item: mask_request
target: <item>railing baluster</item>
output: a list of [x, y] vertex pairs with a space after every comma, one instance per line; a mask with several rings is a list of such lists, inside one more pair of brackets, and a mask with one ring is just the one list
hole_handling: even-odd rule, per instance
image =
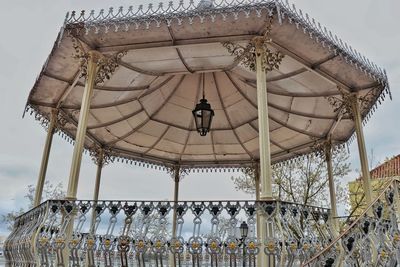
[[394, 178], [388, 181], [376, 198], [366, 209], [341, 235], [337, 237], [321, 251], [312, 257], [309, 261], [305, 262], [302, 266], [331, 266], [341, 264], [345, 266], [395, 266], [400, 260], [400, 235], [398, 227], [398, 216], [396, 202], [399, 202], [398, 188], [399, 178]]
[[[324, 245], [330, 234], [325, 214], [329, 214], [328, 210], [277, 201], [248, 201], [174, 202], [162, 201], [158, 202], [146, 201], [141, 202], [99, 201], [73, 201], [55, 200], [50, 201], [18, 218], [13, 231], [5, 243], [5, 251], [8, 262], [21, 266], [31, 264], [37, 260], [37, 266], [71, 266], [105, 267], [118, 266], [124, 267], [169, 266], [222, 266], [255, 266], [260, 253], [266, 253], [275, 265], [296, 266], [300, 261], [304, 262], [318, 251], [318, 246]], [[256, 214], [264, 215], [271, 231], [268, 238], [256, 239]], [[389, 223], [383, 222], [375, 227], [377, 234], [386, 235]], [[246, 222], [249, 232], [244, 240], [239, 233], [239, 226], [242, 221]], [[172, 237], [172, 211], [176, 209], [176, 236]], [[380, 248], [389, 241], [385, 238], [379, 240]], [[364, 245], [357, 241], [353, 245], [359, 249]], [[397, 220], [397, 216], [391, 220], [390, 228], [394, 229], [393, 221]], [[173, 257], [173, 261], [168, 261], [168, 257]], [[379, 256], [382, 250], [378, 248]]]

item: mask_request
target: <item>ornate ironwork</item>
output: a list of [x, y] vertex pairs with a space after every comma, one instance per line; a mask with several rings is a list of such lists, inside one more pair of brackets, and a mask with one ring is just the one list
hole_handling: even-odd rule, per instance
[[303, 263], [303, 266], [337, 266], [339, 263], [345, 266], [395, 266], [399, 262], [400, 250], [400, 232], [398, 223], [400, 214], [398, 209], [400, 202], [399, 195], [400, 185], [399, 180], [395, 179], [388, 182], [377, 197], [366, 209], [361, 215], [357, 218], [344, 230], [340, 236], [335, 239], [327, 246], [310, 260]]
[[343, 115], [346, 115], [354, 121], [354, 113], [353, 106], [355, 101], [358, 101], [361, 113], [363, 116], [371, 105], [376, 100], [378, 96], [376, 92], [372, 89], [364, 96], [359, 96], [355, 93], [350, 93], [346, 91], [339, 87], [337, 87], [342, 97], [332, 96], [326, 97], [330, 105], [334, 108], [334, 112], [339, 112]]
[[256, 71], [256, 54], [262, 57], [262, 67], [264, 71], [270, 71], [274, 69], [279, 69], [279, 66], [284, 56], [280, 51], [274, 52], [270, 50], [269, 45], [272, 41], [270, 37], [272, 26], [273, 17], [271, 15], [268, 19], [268, 22], [263, 35], [253, 38], [245, 47], [241, 45], [230, 42], [224, 42], [223, 45], [228, 51], [231, 55], [235, 56], [235, 61], [239, 61], [246, 67], [252, 71]]
[[178, 175], [179, 179], [178, 182], [179, 182], [185, 178], [185, 176], [189, 174], [189, 170], [186, 168], [181, 167], [181, 166], [176, 165], [174, 166], [168, 167], [167, 170], [168, 173], [174, 181], [176, 181], [175, 179], [177, 178], [176, 173], [178, 170]]
[[[197, 201], [191, 202], [181, 201], [177, 202], [159, 201], [115, 201], [51, 200], [17, 218], [12, 232], [5, 243], [4, 250], [8, 264], [18, 265], [23, 264], [36, 264], [40, 266], [65, 266], [68, 254], [70, 266], [163, 266], [172, 255], [177, 266], [202, 266], [213, 263], [223, 266], [235, 266], [246, 261], [251, 266], [255, 266], [260, 253], [265, 253], [278, 261], [284, 258], [286, 263], [307, 260], [317, 252], [321, 246], [329, 243], [330, 237], [325, 218], [329, 217], [329, 210], [321, 208], [277, 201]], [[268, 223], [274, 230], [274, 235], [266, 239], [258, 239], [256, 233], [256, 214], [265, 214]], [[249, 232], [243, 243], [239, 232], [239, 225], [243, 220], [248, 224]], [[176, 210], [176, 236], [172, 237], [172, 225], [174, 210]], [[281, 254], [289, 255], [286, 259]]]
[[171, 1], [167, 5], [161, 2], [157, 7], [153, 4], [149, 4], [147, 8], [140, 4], [136, 10], [132, 5], [127, 8], [120, 7], [116, 11], [113, 7], [108, 10], [101, 9], [97, 15], [94, 10], [87, 12], [83, 11], [79, 12], [74, 11], [67, 13], [63, 29], [68, 33], [81, 34], [87, 34], [91, 33], [98, 34], [110, 32], [128, 31], [132, 28], [137, 29], [148, 29], [151, 27], [160, 27], [164, 22], [168, 27], [175, 23], [179, 25], [186, 23], [203, 23], [207, 21], [213, 22], [218, 20], [227, 21], [254, 16], [260, 17], [262, 13], [272, 14], [276, 14], [280, 23], [284, 23], [295, 24], [297, 29], [305, 33], [311, 39], [334, 54], [339, 56], [349, 64], [353, 65], [357, 69], [369, 76], [377, 80], [380, 84], [385, 85], [385, 93], [390, 94], [387, 77], [385, 71], [369, 60], [353, 48], [317, 22], [307, 14], [296, 8], [294, 4], [290, 4], [288, 0], [254, 0], [250, 1], [244, 0], [211, 0], [209, 5], [200, 4], [196, 4], [194, 0], [177, 2]]
[[95, 80], [95, 84], [99, 84], [104, 82], [104, 81], [108, 80], [115, 71], [119, 65], [118, 63], [121, 59], [128, 52], [124, 51], [121, 51], [115, 54], [110, 56], [106, 56], [97, 51], [86, 52], [79, 40], [75, 37], [71, 36], [73, 47], [75, 51], [74, 58], [79, 60], [80, 65], [81, 77], [87, 78], [87, 69], [89, 60], [93, 60], [97, 64], [98, 68]]
[[108, 148], [101, 147], [97, 146], [93, 146], [89, 151], [90, 157], [91, 157], [93, 162], [97, 165], [101, 165], [104, 166], [110, 163], [111, 162], [113, 162], [114, 158], [112, 155], [111, 150]]
[[61, 112], [58, 112], [57, 114], [57, 118], [56, 129], [59, 130], [63, 128], [64, 128], [68, 121]]
[[333, 143], [332, 140], [328, 139], [326, 140], [314, 139], [314, 143], [312, 147], [312, 150], [315, 155], [325, 160], [327, 160], [327, 155], [328, 151], [331, 157], [335, 155], [344, 149], [344, 143]]

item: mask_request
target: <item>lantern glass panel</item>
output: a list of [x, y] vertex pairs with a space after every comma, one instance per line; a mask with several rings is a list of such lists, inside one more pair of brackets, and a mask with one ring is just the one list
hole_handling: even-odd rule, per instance
[[211, 106], [207, 101], [207, 100], [203, 98], [200, 101], [192, 112], [195, 120], [197, 130], [201, 136], [205, 136], [209, 131], [211, 126], [212, 117], [214, 116], [214, 112], [211, 108]]

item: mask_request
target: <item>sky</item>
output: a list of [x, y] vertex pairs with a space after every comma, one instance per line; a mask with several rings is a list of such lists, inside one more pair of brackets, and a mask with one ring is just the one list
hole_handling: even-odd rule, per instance
[[[3, 1], [0, 13], [0, 22], [2, 26], [0, 42], [0, 90], [1, 94], [0, 115], [1, 126], [0, 137], [0, 215], [27, 206], [25, 196], [29, 184], [36, 184], [46, 133], [44, 129], [30, 116], [22, 117], [25, 102], [37, 76], [51, 49], [65, 17], [66, 12], [114, 7], [147, 4], [154, 1], [131, 1], [84, 0], [60, 1], [48, 0], [25, 1], [19, 0]], [[400, 37], [398, 11], [400, 7], [400, 2], [396, 0], [383, 0], [378, 2], [371, 0], [338, 0], [334, 1], [314, 0], [290, 0], [297, 6], [378, 65], [386, 68], [394, 100], [386, 100], [378, 109], [364, 129], [367, 149], [374, 165], [386, 158], [400, 153], [399, 125], [400, 121], [398, 115], [400, 103], [399, 97], [400, 77], [399, 51]], [[161, 200], [173, 198], [173, 181], [167, 173], [120, 163], [115, 163], [104, 167], [100, 195], [100, 199], [146, 199]], [[185, 200], [206, 199], [212, 200], [223, 199], [250, 199], [248, 195], [236, 191], [230, 179], [233, 173], [201, 173], [187, 175], [182, 181], [180, 187], [180, 198]], [[72, 155], [73, 146], [56, 135], [53, 142], [47, 175], [47, 179], [54, 184], [61, 182], [66, 189]], [[81, 171], [78, 198], [83, 199], [92, 198], [96, 167], [88, 156], [84, 154]], [[353, 172], [341, 182], [345, 184], [356, 177], [359, 164], [356, 142], [350, 145], [350, 154]], [[0, 235], [8, 234], [5, 225], [0, 223]]]

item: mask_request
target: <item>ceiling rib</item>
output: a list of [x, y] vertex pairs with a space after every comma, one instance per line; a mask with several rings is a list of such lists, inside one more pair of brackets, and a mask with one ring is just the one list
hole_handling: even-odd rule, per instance
[[318, 68], [323, 64], [339, 56], [337, 54], [335, 55], [336, 54], [331, 54], [326, 57], [311, 64], [311, 68], [314, 69]]
[[119, 65], [136, 72], [142, 74], [152, 76], [162, 76], [166, 74], [167, 73], [161, 72], [160, 72], [144, 70], [140, 68], [133, 66], [132, 65], [121, 60], [119, 60], [118, 63]]
[[145, 154], [146, 154], [154, 148], [162, 139], [168, 131], [170, 127], [171, 126], [167, 126], [163, 133], [159, 136], [155, 143], [148, 148], [144, 153]]
[[[300, 68], [300, 69], [284, 74], [278, 75], [274, 77], [270, 77], [270, 78], [267, 77], [266, 81], [268, 82], [272, 82], [281, 80], [289, 78], [296, 76], [305, 72], [307, 72], [307, 69], [305, 68]], [[255, 80], [251, 80], [255, 82], [257, 81]]]
[[[63, 117], [70, 123], [75, 126], [76, 129], [78, 126], [78, 122], [71, 116], [61, 108], [59, 110], [60, 114], [61, 112], [64, 116]], [[102, 143], [94, 136], [89, 132], [86, 132], [86, 136], [99, 146], [101, 147], [102, 145]]]
[[288, 149], [287, 151], [277, 152], [271, 155], [271, 157], [279, 157], [284, 156], [289, 153], [291, 153], [295, 155], [297, 154], [297, 151], [307, 148], [315, 144], [315, 141], [311, 141], [294, 147]]
[[[300, 68], [300, 69], [284, 74], [279, 75], [272, 77], [267, 77], [266, 79], [267, 83], [270, 82], [280, 81], [281, 80], [290, 78], [298, 75], [308, 71], [306, 68]], [[252, 79], [245, 77], [242, 75], [234, 71], [228, 71], [231, 73], [238, 76], [247, 83], [247, 82], [256, 83], [256, 79]]]
[[294, 115], [305, 117], [307, 118], [311, 118], [325, 120], [333, 120], [337, 118], [334, 116], [330, 116], [314, 114], [297, 111], [282, 107], [274, 104], [269, 101], [268, 102], [268, 106], [281, 111], [284, 112]]
[[325, 136], [321, 135], [315, 134], [298, 128], [290, 125], [286, 123], [281, 121], [282, 120], [277, 119], [270, 114], [269, 115], [269, 119], [270, 119], [275, 122], [291, 130], [301, 134], [306, 135], [310, 137], [318, 138], [322, 138]]
[[237, 140], [244, 150], [249, 156], [252, 160], [253, 158], [253, 157], [249, 150], [246, 148], [239, 138], [234, 128], [233, 127], [232, 123], [226, 111], [225, 105], [223, 100], [222, 100], [219, 87], [218, 82], [215, 76], [215, 73], [212, 73], [212, 75], [215, 85], [219, 99], [220, 102], [223, 108], [223, 111], [226, 117], [231, 129], [235, 136]]
[[[138, 100], [143, 97], [148, 95], [159, 89], [163, 86], [165, 85], [175, 77], [173, 76], [169, 76], [168, 78], [159, 84], [145, 91], [141, 94], [139, 96], [135, 96], [131, 98], [125, 99], [123, 99], [119, 101], [101, 104], [93, 105], [92, 104], [90, 108], [91, 110], [95, 109], [99, 109], [112, 107], [129, 103]], [[64, 108], [71, 109], [80, 109], [81, 105], [64, 105]]]
[[[269, 141], [276, 146], [282, 150], [285, 151], [288, 149], [284, 147], [277, 142], [273, 140], [273, 139], [270, 135], [270, 139]], [[259, 132], [257, 127], [256, 127], [250, 122], [251, 123], [247, 123], [251, 126], [251, 128], [257, 132], [258, 135]]]
[[155, 115], [157, 115], [164, 106], [169, 100], [175, 92], [179, 87], [183, 81], [186, 76], [187, 75], [183, 75], [178, 83], [170, 94], [154, 113], [150, 116], [144, 121], [139, 125], [127, 133], [120, 137], [117, 137], [117, 139], [107, 143], [107, 145], [113, 144], [126, 138], [137, 131], [139, 129], [149, 121], [152, 120]]
[[339, 124], [342, 119], [343, 119], [344, 115], [342, 112], [342, 111], [344, 107], [342, 106], [337, 112], [336, 118], [332, 123], [328, 131], [325, 136], [326, 139], [330, 139], [331, 136], [336, 128]]
[[[318, 93], [314, 92], [310, 93], [302, 93], [290, 92], [286, 92], [281, 89], [277, 89], [276, 87], [277, 86], [270, 83], [271, 84], [267, 84], [267, 92], [270, 94], [281, 96], [292, 97], [308, 97], [312, 98], [323, 97], [327, 97], [331, 96], [340, 95], [340, 91], [333, 91], [325, 93]], [[256, 88], [256, 84], [250, 83], [245, 81], [241, 81], [243, 82], [254, 88]]]
[[[96, 85], [93, 87], [95, 90], [106, 91], [118, 91], [116, 92], [125, 91], [140, 91], [148, 88], [149, 86], [148, 85], [142, 86], [122, 87], [104, 86], [100, 86]], [[80, 70], [78, 73], [78, 81], [74, 84], [75, 79], [74, 78], [72, 82], [65, 79], [56, 75], [52, 74], [48, 72], [42, 74], [52, 79], [67, 83], [71, 86], [73, 87], [78, 86], [84, 87], [85, 85], [84, 83], [80, 82], [79, 83], [80, 75]]]
[[341, 81], [333, 77], [329, 74], [318, 68], [319, 64], [317, 61], [317, 65], [314, 65], [314, 64], [307, 61], [307, 60], [292, 52], [280, 44], [272, 40], [271, 45], [272, 46], [277, 49], [284, 54], [289, 56], [291, 57], [300, 63], [310, 71], [323, 78], [331, 83], [332, 83], [339, 86], [347, 91], [351, 92], [351, 88], [348, 85]]
[[180, 48], [175, 48], [179, 58], [180, 58], [181, 61], [183, 65], [184, 65], [188, 72], [193, 73], [194, 73], [193, 69], [191, 69], [189, 65], [187, 63], [182, 55], [180, 50], [178, 49]]
[[126, 115], [114, 120], [106, 122], [99, 124], [88, 126], [87, 129], [90, 130], [105, 127], [110, 126], [112, 125], [128, 119], [135, 116], [145, 110], [141, 109], [140, 109], [138, 110]]
[[81, 76], [81, 72], [80, 70], [75, 74], [74, 78], [72, 82], [68, 82], [69, 86], [66, 88], [61, 96], [57, 101], [56, 109], [59, 109], [72, 90], [78, 82]]
[[[290, 110], [271, 103], [272, 102], [268, 101], [268, 106], [270, 106], [280, 111], [295, 115], [309, 118], [324, 119], [330, 120], [335, 119], [335, 117], [319, 115], [315, 114], [305, 113], [303, 112]], [[243, 92], [238, 84], [234, 81], [230, 75], [230, 74], [225, 72], [225, 73], [231, 82], [237, 90], [241, 95], [244, 98], [256, 109], [257, 109], [257, 105], [251, 101], [249, 97], [244, 93]]]
[[[145, 85], [143, 86], [122, 87], [118, 87], [102, 86], [95, 86], [94, 88], [95, 90], [106, 91], [116, 92], [120, 92], [129, 91], [127, 92], [134, 91], [140, 91], [145, 90], [149, 88], [149, 85]], [[85, 85], [79, 83], [78, 85], [83, 86]], [[159, 76], [155, 77], [158, 78], [158, 77]]]
[[[267, 83], [267, 90], [269, 94], [280, 95], [278, 96], [295, 97], [325, 97], [334, 95], [338, 95], [341, 93], [338, 91], [334, 91], [326, 93], [323, 94], [314, 92], [310, 93], [304, 93], [286, 92], [281, 89], [281, 90], [276, 89], [272, 83]], [[235, 72], [231, 73], [239, 77], [242, 82], [254, 88], [256, 88], [256, 80], [249, 79]]]
[[[153, 156], [147, 155], [143, 155], [143, 153], [131, 151], [132, 150], [128, 150], [121, 148], [114, 148], [113, 151], [118, 152], [121, 154], [125, 154], [128, 158], [140, 160], [146, 159], [155, 162], [157, 162], [162, 165], [169, 164], [173, 165], [178, 163], [182, 166], [193, 166], [191, 167], [199, 166], [208, 165], [210, 161], [183, 161], [179, 162], [175, 160], [170, 160]], [[243, 165], [251, 164], [255, 162], [254, 161], [250, 159], [248, 160], [243, 160], [240, 164], [236, 161], [232, 160], [223, 161], [223, 163], [227, 165], [238, 166], [243, 167]], [[188, 154], [188, 156], [191, 156], [195, 154], [193, 154]], [[162, 151], [165, 152], [170, 153], [172, 152], [166, 151]], [[215, 161], [216, 164], [220, 161]], [[203, 154], [206, 155], [210, 155], [208, 154]]]

